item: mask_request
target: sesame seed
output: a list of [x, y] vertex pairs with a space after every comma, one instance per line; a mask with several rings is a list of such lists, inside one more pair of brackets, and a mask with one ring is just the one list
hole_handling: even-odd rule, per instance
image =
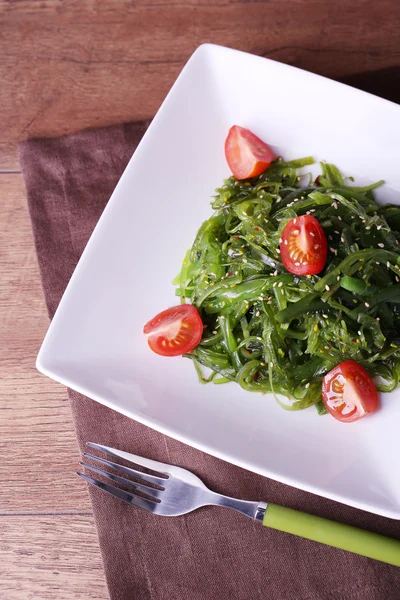
[[245, 258], [243, 258], [243, 262], [246, 263], [247, 263], [247, 259]]
[[337, 277], [337, 281], [340, 281], [341, 278], [339, 274]]
[[377, 322], [380, 322], [380, 318], [378, 316], [376, 319]]
[[309, 232], [312, 237], [315, 237], [315, 234], [311, 231]]
[[256, 317], [259, 317], [260, 315], [260, 311], [257, 311], [256, 313]]
[[303, 265], [305, 266], [309, 264], [308, 263], [307, 261], [303, 261]]
[[390, 268], [391, 263], [390, 263], [388, 260], [386, 264], [387, 268]]
[[335, 230], [334, 233], [338, 235], [339, 235], [339, 231]]
[[337, 202], [333, 202], [332, 205], [334, 208], [334, 209], [338, 209], [338, 205]]
[[329, 250], [336, 255], [338, 251], [335, 249], [331, 247], [330, 246]]
[[281, 239], [283, 238], [279, 238], [279, 243], [281, 244], [283, 240]]
[[382, 243], [378, 243], [378, 245], [380, 248], [384, 248], [384, 244]]
[[278, 272], [276, 269], [273, 274], [275, 276], [279, 275], [278, 274]]
[[279, 255], [280, 253], [280, 249], [276, 249], [276, 251]]
[[310, 211], [306, 211], [306, 214], [309, 215], [310, 215]]
[[271, 368], [274, 367], [274, 362], [272, 361], [271, 360], [270, 365]]
[[281, 198], [278, 198], [276, 201], [276, 203], [280, 203], [281, 202]]
[[319, 244], [315, 244], [314, 247], [314, 249], [318, 250], [316, 249], [320, 248], [320, 245]]
[[396, 283], [397, 282], [399, 282], [400, 280], [398, 276], [395, 276]]
[[294, 226], [295, 225], [297, 221], [296, 217], [293, 221]]
[[325, 287], [326, 291], [330, 291], [330, 289], [329, 285], [326, 285]]
[[218, 331], [214, 330], [213, 329], [212, 334], [216, 335], [214, 334], [217, 334], [217, 332]]
[[342, 221], [342, 217], [339, 215], [337, 216], [338, 220]]
[[277, 282], [274, 282], [273, 285], [274, 289], [277, 285]]
[[330, 348], [327, 344], [324, 348], [327, 350], [331, 349]]
[[285, 245], [288, 245], [288, 241], [286, 239], [284, 242]]
[[372, 228], [370, 226], [366, 226], [365, 228], [366, 230], [370, 230]]
[[358, 332], [358, 336], [359, 334], [361, 337], [362, 333], [360, 329]]
[[331, 242], [333, 239], [334, 238], [330, 235], [328, 235], [328, 238]]
[[277, 222], [281, 222], [282, 220], [282, 218], [277, 218], [277, 220], [276, 218]]
[[[297, 229], [293, 231], [292, 234], [296, 236], [299, 235], [300, 231]], [[315, 235], [311, 232], [310, 232], [313, 237]]]
[[382, 225], [378, 225], [377, 228], [378, 231], [382, 229]]
[[378, 261], [376, 261], [376, 264], [379, 265], [381, 263]]
[[279, 282], [278, 286], [279, 288], [283, 286], [283, 282], [281, 282], [283, 281]]
[[307, 389], [310, 387], [310, 383], [308, 382], [305, 386], [306, 390]]
[[327, 319], [328, 317], [328, 315], [326, 314], [321, 315], [323, 316], [323, 318]]
[[282, 295], [284, 295], [284, 293], [285, 293], [283, 288], [281, 288], [281, 290], [280, 290]]
[[370, 306], [371, 305], [367, 302], [365, 302], [365, 305], [368, 309]]

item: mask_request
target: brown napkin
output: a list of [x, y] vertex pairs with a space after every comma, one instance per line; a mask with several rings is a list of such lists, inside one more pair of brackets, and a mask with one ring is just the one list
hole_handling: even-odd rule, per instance
[[[90, 490], [111, 600], [266, 600], [316, 600], [394, 600], [400, 598], [400, 569], [276, 531], [269, 530], [239, 514], [225, 509], [207, 507], [183, 517], [171, 518], [158, 517], [131, 507], [96, 489]], [[31, 140], [20, 145], [20, 157], [25, 180], [44, 292], [50, 317], [54, 314], [63, 292], [92, 231], [136, 145], [145, 131], [147, 123], [134, 123], [95, 130], [85, 131], [58, 139]], [[79, 443], [82, 450], [86, 441], [90, 440], [189, 468], [201, 477], [212, 489], [241, 498], [270, 501], [400, 538], [400, 523], [359, 511], [258, 476], [193, 449], [127, 418], [73, 391], [69, 392]]]

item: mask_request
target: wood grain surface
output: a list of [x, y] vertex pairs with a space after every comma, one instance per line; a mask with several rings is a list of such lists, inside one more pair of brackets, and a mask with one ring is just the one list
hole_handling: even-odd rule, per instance
[[[223, 44], [288, 63], [332, 77], [341, 77], [361, 71], [371, 71], [399, 64], [400, 58], [398, 27], [400, 15], [400, 4], [394, 0], [383, 0], [374, 3], [364, 0], [339, 0], [335, 2], [290, 0], [250, 1], [231, 0], [173, 1], [160, 0], [118, 1], [93, 0], [59, 1], [3, 1], [0, 22], [0, 48], [2, 83], [0, 87], [0, 107], [9, 118], [2, 119], [2, 141], [6, 144], [25, 137], [58, 135], [85, 127], [149, 117], [154, 114], [183, 65], [197, 46], [204, 42]], [[4, 168], [17, 168], [17, 159], [12, 150], [3, 162]]]
[[73, 599], [102, 600], [107, 598], [102, 570], [102, 564], [98, 549], [98, 543], [93, 518], [89, 516], [56, 514], [43, 516], [11, 516], [1, 521], [1, 554], [2, 562], [0, 574], [0, 598], [7, 600], [16, 598], [26, 600], [69, 600]]
[[35, 372], [35, 357], [48, 324], [32, 239], [24, 189], [17, 156], [17, 142], [32, 136], [57, 136], [82, 128], [152, 117], [187, 59], [198, 45], [205, 42], [223, 44], [304, 68], [330, 77], [362, 83], [366, 81], [373, 92], [389, 95], [399, 88], [400, 40], [399, 34], [400, 4], [395, 0], [383, 0], [373, 3], [366, 0], [271, 0], [267, 1], [225, 0], [0, 0], [0, 199], [2, 211], [0, 229], [0, 597], [9, 600], [83, 600], [108, 598], [87, 490], [73, 474], [79, 457], [65, 389]]

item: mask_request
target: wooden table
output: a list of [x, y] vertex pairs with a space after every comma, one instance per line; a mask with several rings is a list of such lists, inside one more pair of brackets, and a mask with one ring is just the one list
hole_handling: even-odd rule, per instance
[[328, 2], [320, 0], [242, 0], [69, 0], [0, 0], [0, 193], [2, 213], [0, 224], [0, 431], [0, 597], [9, 600], [106, 599], [107, 593], [91, 508], [85, 487], [73, 473], [79, 458], [65, 389], [35, 372], [35, 358], [48, 324], [42, 294], [16, 146], [17, 141], [34, 136], [54, 136], [84, 128], [153, 116], [191, 52], [202, 42], [213, 42], [249, 51], [335, 78], [388, 68], [381, 79], [369, 78], [370, 82], [382, 81], [399, 88], [400, 38], [398, 32], [400, 12], [397, 0], [383, 0], [373, 3], [363, 0]]

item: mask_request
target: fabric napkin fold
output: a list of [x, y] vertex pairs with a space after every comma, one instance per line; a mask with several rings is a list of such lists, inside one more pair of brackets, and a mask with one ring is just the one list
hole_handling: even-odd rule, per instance
[[[273, 530], [269, 530], [239, 514], [225, 509], [207, 507], [185, 516], [174, 518], [158, 517], [131, 507], [96, 489], [89, 489], [111, 600], [343, 600], [394, 600], [400, 598], [400, 569]], [[46, 303], [51, 319], [84, 248], [117, 182], [147, 126], [146, 121], [81, 132], [56, 139], [34, 139], [20, 144], [20, 156]], [[256, 475], [196, 450], [119, 414], [69, 389], [69, 396], [80, 448], [89, 440], [116, 447], [145, 456], [187, 467], [199, 476], [215, 491], [246, 499], [270, 501], [395, 537], [400, 538], [400, 522], [362, 512]]]

